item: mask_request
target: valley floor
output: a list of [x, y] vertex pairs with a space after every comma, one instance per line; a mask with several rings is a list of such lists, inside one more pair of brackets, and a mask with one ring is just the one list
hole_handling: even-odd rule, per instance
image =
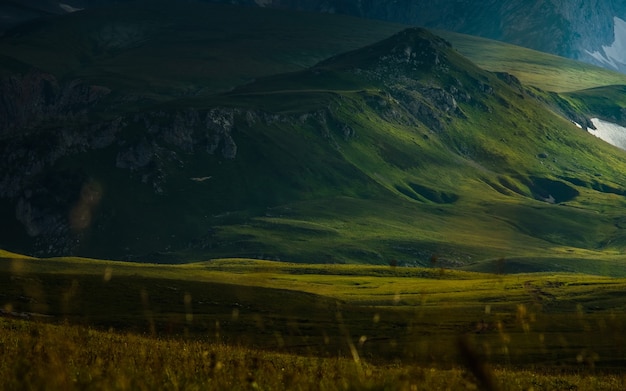
[[551, 390], [618, 390], [626, 387], [626, 377], [620, 373], [626, 362], [624, 279], [577, 274], [523, 274], [499, 275], [438, 269], [350, 265], [304, 265], [241, 259], [218, 260], [182, 265], [152, 265], [78, 259], [34, 259], [14, 256], [0, 259], [0, 353], [4, 358], [0, 364], [0, 389], [276, 389], [418, 390], [422, 389]]

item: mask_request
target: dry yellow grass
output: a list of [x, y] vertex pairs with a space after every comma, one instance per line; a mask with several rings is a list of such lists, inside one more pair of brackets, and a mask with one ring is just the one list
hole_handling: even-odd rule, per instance
[[[160, 339], [137, 335], [98, 331], [85, 327], [65, 325], [51, 325], [7, 319], [0, 319], [0, 389], [10, 390], [292, 390], [472, 390], [484, 388], [484, 384], [477, 380], [477, 371], [471, 363], [465, 368], [446, 368], [426, 367], [400, 362], [378, 365], [370, 364], [361, 359], [338, 357], [311, 357], [277, 353], [197, 340]], [[537, 370], [518, 370], [510, 368], [486, 368], [484, 372], [497, 390], [623, 390], [626, 385], [626, 378], [621, 375], [602, 373], [586, 373]]]

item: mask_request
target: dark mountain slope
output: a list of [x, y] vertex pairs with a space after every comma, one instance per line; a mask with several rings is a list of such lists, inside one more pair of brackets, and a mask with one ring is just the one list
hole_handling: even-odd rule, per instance
[[[53, 74], [62, 81], [80, 79], [90, 84], [103, 85], [114, 91], [120, 90], [133, 96], [124, 98], [136, 105], [151, 101], [223, 91], [261, 76], [303, 69], [333, 55], [367, 45], [385, 38], [407, 26], [342, 16], [188, 2], [172, 4], [167, 1], [137, 1], [110, 7], [90, 9], [29, 24], [13, 30], [0, 40], [0, 75], [25, 74], [33, 67]], [[453, 43], [454, 47], [474, 62], [489, 70], [513, 73], [526, 83], [555, 91], [567, 91], [609, 84], [626, 84], [626, 76], [580, 63], [493, 41], [446, 32], [437, 32]]]
[[[108, 119], [89, 116], [77, 125], [75, 116], [33, 125], [33, 131], [4, 139], [5, 172], [3, 190], [14, 189], [3, 199], [3, 248], [38, 254], [70, 254], [155, 261], [240, 256], [315, 262], [386, 262], [396, 258], [403, 264], [461, 266], [488, 259], [511, 256], [558, 257], [554, 247], [594, 256], [596, 250], [621, 248], [625, 235], [616, 223], [623, 197], [603, 189], [619, 189], [626, 156], [550, 111], [542, 99], [510, 75], [486, 73], [461, 56], [447, 42], [421, 29], [408, 29], [381, 42], [324, 61], [308, 70], [265, 78], [219, 95], [183, 99]], [[95, 112], [109, 102], [95, 100]], [[589, 186], [600, 181], [605, 187]]]
[[599, 1], [576, 0], [572, 1], [544, 0], [532, 2], [517, 0], [498, 1], [494, 0], [475, 2], [459, 0], [412, 1], [402, 0], [391, 2], [353, 0], [338, 0], [322, 1], [300, 0], [286, 2], [281, 0], [255, 2], [266, 7], [292, 8], [322, 12], [339, 13], [452, 31], [495, 39], [541, 51], [597, 64], [613, 69], [626, 70], [625, 59], [617, 55], [619, 60], [615, 61], [615, 53], [605, 50], [617, 40], [622, 41], [623, 21], [626, 17], [626, 3], [621, 0]]
[[[211, 0], [205, 2], [303, 10], [327, 13], [338, 13], [373, 19], [393, 21], [410, 25], [452, 31], [489, 38], [599, 65], [624, 72], [626, 59], [619, 52], [626, 24], [626, 7], [622, 1], [550, 0], [530, 3], [522, 0], [495, 1], [491, 0], [476, 2], [452, 0], [407, 1], [403, 0], [390, 2], [355, 0], [262, 0]], [[148, 12], [155, 2], [108, 0], [67, 0], [63, 2], [55, 2], [47, 0], [0, 1], [0, 31], [46, 15], [64, 13], [82, 8], [91, 9], [105, 8], [125, 3]], [[170, 8], [187, 7], [188, 3], [169, 1]]]
[[[114, 7], [94, 8], [24, 25], [9, 32], [0, 42], [0, 52], [24, 65], [22, 71], [27, 72], [31, 66], [50, 73], [63, 80], [80, 79], [133, 93], [144, 99], [168, 99], [173, 95], [180, 97], [226, 90], [256, 77], [302, 69], [335, 54], [372, 43], [399, 31], [405, 27], [389, 23], [371, 23], [365, 20], [344, 17], [190, 2], [179, 2], [175, 6], [163, 1], [144, 1], [118, 5]], [[5, 66], [3, 61], [0, 65], [0, 74]], [[15, 66], [8, 73], [15, 73]]]
[[[228, 3], [241, 5], [345, 14], [366, 18], [398, 22], [409, 25], [452, 31], [494, 39], [603, 66], [624, 72], [626, 59], [620, 53], [619, 48], [624, 38], [624, 29], [626, 25], [626, 3], [622, 0], [575, 0], [571, 1], [545, 0], [531, 2], [519, 0], [509, 0], [505, 1], [487, 0], [479, 3], [460, 0], [398, 1], [388, 2], [365, 0], [236, 0], [207, 0], [208, 3]], [[58, 13], [77, 8], [97, 8], [130, 2], [117, 0], [69, 0], [59, 3], [46, 0], [30, 0], [18, 2], [11, 1], [0, 3], [0, 19], [5, 21], [4, 25], [0, 24], [0, 30], [40, 16], [42, 11]], [[135, 1], [139, 6], [149, 10], [152, 2]], [[168, 1], [174, 7], [186, 7], [182, 2]], [[61, 3], [66, 5], [65, 10], [60, 7]]]

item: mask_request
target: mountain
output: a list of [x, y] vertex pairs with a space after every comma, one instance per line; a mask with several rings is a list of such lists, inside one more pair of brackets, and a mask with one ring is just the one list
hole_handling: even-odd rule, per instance
[[596, 64], [624, 72], [626, 68], [626, 58], [621, 50], [626, 39], [626, 3], [622, 0], [600, 1], [575, 0], [571, 1], [545, 0], [533, 2], [514, 0], [501, 1], [489, 0], [478, 3], [462, 0], [412, 1], [404, 0], [388, 2], [364, 1], [360, 0], [298, 1], [267, 0], [254, 2], [263, 7], [285, 7], [322, 12], [341, 13], [369, 18], [385, 20], [485, 37], [562, 56]]
[[[302, 10], [329, 13], [337, 13], [456, 32], [489, 38], [602, 66], [610, 69], [626, 72], [626, 58], [621, 50], [626, 40], [626, 3], [622, 0], [598, 1], [577, 0], [571, 1], [544, 0], [530, 3], [519, 0], [497, 1], [493, 0], [483, 1], [478, 5], [474, 2], [462, 0], [400, 1], [386, 2], [355, 0], [230, 0], [216, 1], [209, 1], [252, 6]], [[30, 0], [20, 2], [6, 1], [0, 7], [0, 14], [5, 22], [0, 27], [3, 31], [22, 22], [52, 13], [56, 14], [86, 8], [95, 8], [129, 1], [109, 0], [69, 0], [62, 2], [47, 0]]]
[[0, 2], [0, 33], [15, 27], [21, 24], [29, 21], [36, 20], [54, 15], [60, 15], [77, 9], [66, 4], [51, 0], [22, 0], [18, 1], [4, 0]]
[[[614, 258], [626, 243], [621, 210], [626, 192], [622, 184], [626, 154], [574, 125], [593, 126], [591, 119], [621, 112], [622, 102], [600, 102], [598, 90], [557, 93], [526, 85], [511, 73], [487, 71], [460, 54], [452, 44], [426, 30], [339, 16], [233, 6], [190, 4], [172, 9], [165, 3], [154, 3], [149, 10], [130, 4], [69, 14], [4, 37], [0, 42], [2, 50], [0, 97], [0, 154], [0, 248], [42, 256], [71, 255], [155, 262], [175, 262], [232, 256], [304, 262], [349, 262], [458, 267], [480, 270], [571, 270], [623, 275], [624, 269]], [[614, 75], [598, 70], [592, 84], [600, 88], [603, 75]], [[537, 54], [529, 64], [558, 61]], [[508, 48], [522, 59], [526, 52]]]

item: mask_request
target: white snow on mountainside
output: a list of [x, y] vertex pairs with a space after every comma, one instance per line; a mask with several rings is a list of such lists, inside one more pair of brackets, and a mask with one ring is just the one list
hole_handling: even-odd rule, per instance
[[602, 46], [602, 50], [593, 52], [587, 51], [586, 52], [597, 60], [618, 70], [621, 68], [618, 64], [626, 65], [626, 21], [614, 16], [614, 42], [609, 46]]
[[621, 149], [626, 150], [626, 128], [616, 124], [598, 119], [599, 118], [592, 118], [591, 121], [596, 128], [596, 130], [588, 128], [588, 132], [605, 141]]

